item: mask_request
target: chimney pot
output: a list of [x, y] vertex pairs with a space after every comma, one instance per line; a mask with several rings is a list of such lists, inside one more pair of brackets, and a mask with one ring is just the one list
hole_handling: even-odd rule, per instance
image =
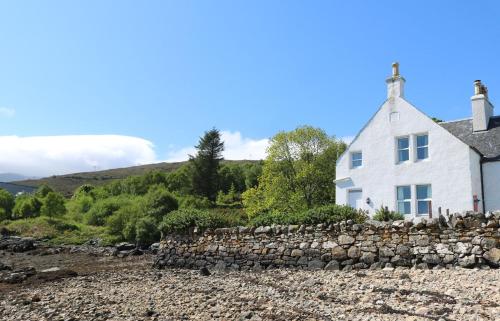
[[494, 115], [493, 109], [493, 105], [489, 102], [488, 97], [488, 91], [486, 85], [482, 84], [481, 80], [474, 80], [474, 95], [471, 99], [472, 103], [472, 108], [473, 132], [484, 131], [488, 130], [490, 118]]
[[399, 69], [399, 64], [398, 62], [394, 62], [393, 64], [392, 62], [392, 76], [386, 79], [387, 86], [387, 96], [388, 98], [395, 97], [399, 97], [403, 98], [404, 96], [404, 86], [405, 80], [404, 78], [400, 76]]

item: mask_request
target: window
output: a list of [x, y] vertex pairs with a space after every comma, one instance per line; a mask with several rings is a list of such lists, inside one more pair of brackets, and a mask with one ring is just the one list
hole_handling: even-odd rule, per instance
[[351, 167], [354, 168], [362, 166], [362, 152], [355, 152], [351, 153]]
[[403, 137], [397, 139], [398, 157], [398, 162], [404, 162], [409, 160], [409, 137]]
[[429, 208], [431, 205], [432, 200], [432, 196], [431, 185], [417, 185], [416, 187], [417, 199], [417, 214], [429, 214]]
[[427, 159], [428, 157], [428, 135], [418, 135], [417, 137], [416, 135], [417, 145], [417, 159], [420, 160]]
[[411, 186], [398, 186], [397, 189], [397, 209], [399, 213], [404, 214], [411, 214]]

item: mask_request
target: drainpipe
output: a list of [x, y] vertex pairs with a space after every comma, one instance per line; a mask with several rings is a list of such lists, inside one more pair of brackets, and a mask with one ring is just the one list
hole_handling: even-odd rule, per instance
[[481, 157], [480, 164], [480, 169], [481, 187], [481, 194], [483, 213], [486, 213], [485, 206], [484, 190], [484, 186], [483, 169], [484, 157]]

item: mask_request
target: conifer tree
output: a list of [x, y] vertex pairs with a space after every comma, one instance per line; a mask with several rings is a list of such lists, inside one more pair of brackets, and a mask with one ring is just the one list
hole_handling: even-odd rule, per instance
[[221, 139], [220, 132], [214, 128], [204, 133], [204, 137], [201, 137], [198, 145], [196, 146], [197, 152], [196, 156], [190, 156], [190, 162], [193, 167], [192, 183], [194, 192], [199, 195], [207, 198], [212, 201], [216, 200], [217, 193], [219, 182], [219, 170], [220, 162], [223, 158], [222, 153], [224, 149], [224, 143]]

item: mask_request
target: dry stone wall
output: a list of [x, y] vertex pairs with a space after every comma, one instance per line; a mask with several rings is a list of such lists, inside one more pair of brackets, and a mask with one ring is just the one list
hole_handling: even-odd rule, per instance
[[169, 235], [161, 242], [160, 249], [155, 261], [155, 266], [159, 268], [171, 267], [228, 269], [241, 270], [273, 268], [285, 268], [343, 270], [375, 268], [409, 267], [424, 268], [449, 268], [457, 265], [466, 268], [480, 267], [485, 268], [498, 268], [500, 264], [500, 213], [475, 214], [471, 213], [463, 213], [437, 219], [423, 219], [416, 223], [409, 221], [384, 222], [370, 221], [363, 224], [355, 224], [351, 221], [331, 225], [303, 226], [269, 226], [254, 228], [243, 227], [208, 230], [201, 234], [194, 231], [188, 235]]

